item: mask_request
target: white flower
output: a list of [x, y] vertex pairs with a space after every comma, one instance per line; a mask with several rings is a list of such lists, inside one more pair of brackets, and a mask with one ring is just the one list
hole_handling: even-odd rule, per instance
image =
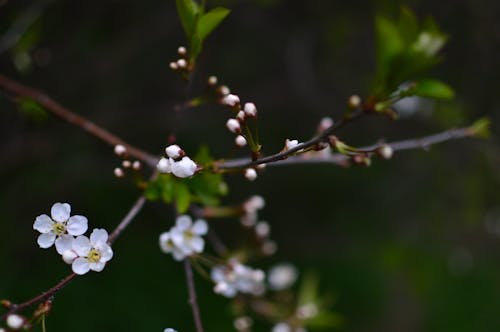
[[298, 140], [292, 140], [286, 139], [285, 143], [286, 149], [287, 150], [289, 150], [295, 147], [299, 144]]
[[132, 163], [132, 168], [135, 170], [140, 170], [142, 166], [140, 161], [137, 160]]
[[186, 178], [191, 176], [195, 173], [197, 168], [197, 164], [192, 160], [189, 157], [185, 156], [179, 161], [175, 162], [171, 164], [171, 172], [176, 176], [182, 178]]
[[228, 106], [233, 107], [240, 103], [240, 100], [238, 96], [233, 94], [228, 94], [224, 96], [222, 100], [222, 103]]
[[17, 330], [21, 329], [23, 327], [25, 323], [25, 319], [21, 316], [16, 314], [11, 314], [7, 316], [6, 321], [8, 327], [12, 329]]
[[239, 147], [244, 147], [247, 143], [247, 141], [245, 137], [241, 135], [237, 135], [239, 136], [236, 136], [235, 140], [235, 144]]
[[179, 146], [174, 144], [175, 145], [171, 145], [166, 148], [165, 151], [168, 157], [175, 159], [179, 158], [181, 156], [182, 150]]
[[171, 173], [172, 171], [172, 165], [174, 161], [172, 159], [168, 158], [161, 158], [157, 164], [157, 170], [161, 173]]
[[298, 275], [297, 269], [293, 265], [284, 263], [273, 266], [268, 273], [268, 282], [271, 289], [276, 290], [282, 290], [288, 288], [294, 284], [297, 279]]
[[232, 258], [227, 265], [220, 265], [213, 268], [211, 272], [211, 279], [215, 282], [214, 291], [215, 292], [229, 298], [235, 296], [238, 292], [255, 295], [262, 295], [265, 290], [265, 286], [263, 282], [265, 278], [263, 270], [253, 269], [240, 263], [236, 260]]
[[257, 177], [257, 173], [255, 169], [251, 168], [247, 168], [245, 171], [245, 177], [250, 181], [254, 181]]
[[175, 245], [172, 239], [170, 232], [165, 232], [160, 235], [159, 239], [159, 243], [160, 247], [163, 252], [168, 254], [170, 253], [173, 255], [174, 259], [178, 261], [182, 261], [186, 256], [182, 250]]
[[245, 103], [244, 107], [244, 111], [246, 115], [247, 116], [251, 117], [255, 117], [257, 114], [257, 110], [255, 104], [250, 102], [251, 103]]
[[235, 119], [231, 118], [227, 120], [226, 125], [227, 129], [233, 133], [240, 133], [241, 131], [241, 127], [239, 121]]
[[194, 253], [199, 253], [203, 251], [205, 243], [204, 240], [201, 236], [207, 234], [208, 230], [208, 226], [205, 220], [201, 219], [197, 220], [193, 223], [191, 217], [187, 215], [181, 215], [176, 220], [176, 225], [171, 229], [170, 233], [172, 240], [176, 247], [180, 249], [185, 255], [190, 255]]
[[71, 216], [70, 218], [71, 206], [67, 203], [55, 203], [51, 209], [51, 217], [45, 214], [38, 216], [34, 223], [33, 228], [41, 233], [37, 240], [37, 242], [41, 248], [50, 248], [55, 242], [56, 249], [59, 254], [61, 254], [71, 246], [72, 236], [77, 236], [86, 232], [88, 227], [88, 221], [86, 217], [79, 215]]
[[72, 250], [79, 256], [72, 263], [72, 270], [77, 274], [81, 275], [86, 273], [90, 270], [98, 272], [102, 271], [106, 264], [113, 256], [112, 248], [107, 244], [108, 234], [106, 230], [102, 229], [94, 229], [90, 236], [90, 239], [82, 235], [77, 237], [72, 244]]
[[119, 144], [114, 147], [114, 153], [119, 156], [125, 155], [127, 151], [125, 147], [126, 146], [124, 146], [120, 144]]

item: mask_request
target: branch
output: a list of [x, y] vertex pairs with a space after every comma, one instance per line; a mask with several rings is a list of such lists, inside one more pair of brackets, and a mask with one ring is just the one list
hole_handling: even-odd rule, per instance
[[189, 259], [184, 259], [185, 266], [186, 278], [188, 287], [189, 297], [189, 302], [192, 308], [193, 317], [195, 324], [196, 328], [196, 332], [203, 332], [203, 329], [197, 299], [192, 270], [191, 265]]
[[125, 146], [129, 155], [138, 159], [155, 168], [157, 162], [157, 158], [150, 154], [142, 150], [127, 143], [123, 140], [105, 129], [66, 108], [42, 92], [33, 88], [25, 86], [10, 79], [0, 74], [0, 87], [6, 91], [17, 96], [31, 99], [35, 101], [45, 108], [49, 112], [67, 122], [80, 128], [89, 134], [103, 141], [112, 146], [121, 145]]
[[[415, 149], [427, 149], [433, 145], [451, 140], [475, 136], [475, 130], [471, 127], [462, 127], [464, 128], [452, 129], [439, 133], [423, 137], [384, 143], [392, 148], [394, 152]], [[333, 164], [341, 166], [347, 166], [350, 159], [348, 156], [338, 153], [334, 153], [327, 156], [304, 154], [291, 157], [287, 159], [279, 159], [269, 162], [270, 164], [275, 166], [286, 165], [309, 164], [317, 164], [322, 163]], [[251, 163], [251, 161], [247, 159], [235, 159], [233, 160], [229, 160], [218, 165], [219, 169], [223, 169], [242, 168]], [[362, 150], [374, 150], [381, 144], [375, 144], [375, 145], [359, 148]]]
[[[52, 297], [73, 280], [77, 276], [75, 273], [71, 273], [63, 279], [57, 284], [51, 288], [37, 296], [22, 303], [18, 304], [12, 304], [10, 308], [7, 312], [0, 316], [0, 321], [4, 320], [10, 315], [35, 304], [40, 303]], [[121, 233], [131, 222], [134, 218], [141, 210], [144, 205], [145, 201], [144, 195], [141, 195], [136, 201], [127, 214], [113, 231], [109, 237], [108, 241], [110, 245], [118, 238]]]

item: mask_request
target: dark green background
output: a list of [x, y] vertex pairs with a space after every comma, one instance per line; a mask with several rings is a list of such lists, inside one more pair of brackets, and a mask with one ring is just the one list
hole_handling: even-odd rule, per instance
[[[319, 271], [322, 291], [337, 298], [332, 308], [345, 317], [344, 331], [499, 331], [500, 327], [500, 236], [486, 229], [486, 220], [500, 226], [499, 172], [500, 156], [496, 136], [489, 141], [461, 140], [434, 147], [430, 150], [399, 153], [389, 163], [376, 160], [371, 168], [342, 169], [332, 166], [269, 167], [254, 184], [238, 176], [228, 177], [231, 193], [225, 203], [235, 203], [256, 192], [264, 196], [269, 204], [260, 216], [272, 224], [272, 237], [280, 244], [276, 257], [262, 262], [263, 267], [282, 260], [293, 261], [303, 270]], [[195, 92], [204, 76], [215, 74], [245, 101], [254, 101], [259, 109], [261, 137], [267, 154], [280, 149], [285, 138], [308, 139], [323, 116], [340, 117], [345, 100], [351, 93], [366, 95], [374, 69], [373, 19], [376, 12], [396, 13], [400, 4], [408, 4], [421, 18], [430, 13], [450, 36], [443, 61], [432, 73], [457, 89], [457, 102], [438, 105], [435, 112], [415, 115], [396, 122], [374, 117], [351, 125], [339, 134], [349, 142], [360, 145], [373, 143], [380, 137], [392, 140], [424, 135], [472, 122], [477, 116], [489, 115], [495, 132], [499, 112], [498, 91], [500, 28], [500, 4], [495, 0], [397, 1], [298, 1], [262, 0], [258, 1], [207, 1], [212, 6], [223, 3], [234, 11], [208, 41], [199, 64]], [[173, 111], [185, 94], [185, 83], [168, 69], [168, 63], [176, 58], [176, 47], [185, 43], [173, 1], [59, 1], [50, 4], [29, 34], [35, 38], [26, 50], [35, 57], [50, 51], [50, 62], [36, 64], [21, 73], [12, 65], [16, 52], [0, 53], [0, 72], [44, 90], [57, 100], [136, 145], [159, 155], [172, 132], [191, 155], [201, 143], [208, 144], [216, 157], [233, 157], [232, 137], [223, 126], [229, 114], [217, 107], [203, 107], [180, 112]], [[50, 287], [70, 271], [53, 250], [38, 250], [32, 224], [37, 214], [48, 213], [54, 201], [71, 202], [74, 213], [87, 215], [91, 227], [113, 228], [139, 194], [129, 182], [116, 180], [111, 172], [118, 163], [110, 147], [54, 118], [39, 123], [21, 115], [5, 97], [0, 100], [0, 298], [22, 301]], [[194, 331], [182, 266], [160, 252], [156, 238], [173, 223], [173, 210], [158, 203], [149, 204], [114, 246], [115, 257], [102, 273], [90, 273], [72, 283], [57, 297], [47, 323], [48, 331], [160, 331], [172, 326], [180, 332]], [[197, 279], [203, 320], [207, 331], [231, 331], [232, 321], [226, 299], [212, 294], [210, 285]], [[0, 1], [0, 31], [4, 31], [33, 1]], [[237, 246], [239, 235], [227, 220], [213, 223], [223, 238]]]

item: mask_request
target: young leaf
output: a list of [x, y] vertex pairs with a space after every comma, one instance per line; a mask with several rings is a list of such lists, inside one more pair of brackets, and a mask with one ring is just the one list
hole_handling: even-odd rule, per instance
[[491, 134], [490, 130], [491, 122], [489, 118], [484, 117], [477, 120], [472, 124], [470, 128], [472, 131], [473, 135], [474, 135], [481, 138], [488, 138], [492, 135]]
[[448, 100], [453, 99], [454, 95], [453, 89], [448, 85], [438, 80], [430, 79], [424, 79], [426, 80], [421, 80], [416, 83], [414, 87], [407, 92], [411, 95], [431, 98]]
[[391, 64], [395, 57], [396, 57], [403, 51], [404, 47], [403, 40], [394, 22], [380, 15], [376, 17], [375, 23], [377, 58], [377, 66], [380, 75], [385, 76], [390, 69]]
[[202, 15], [199, 19], [197, 23], [197, 27], [196, 31], [202, 43], [207, 37], [224, 19], [231, 11], [227, 9], [222, 7], [217, 7]]
[[189, 207], [189, 206], [191, 202], [191, 195], [188, 186], [183, 182], [176, 182], [175, 184], [174, 193], [176, 206], [178, 213], [185, 213]]
[[183, 27], [188, 40], [191, 40], [192, 36], [194, 35], [197, 23], [199, 12], [200, 14], [200, 8], [198, 4], [193, 0], [176, 0], [177, 9], [180, 20]]

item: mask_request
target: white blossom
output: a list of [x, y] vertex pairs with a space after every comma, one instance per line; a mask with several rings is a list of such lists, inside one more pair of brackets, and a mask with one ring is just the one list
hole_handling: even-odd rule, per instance
[[26, 321], [22, 316], [15, 314], [11, 314], [7, 316], [6, 321], [8, 327], [14, 330], [18, 330], [22, 328], [24, 325]]
[[257, 177], [257, 173], [255, 169], [253, 168], [247, 168], [244, 174], [246, 178], [250, 181], [254, 181]]
[[202, 237], [204, 235], [208, 232], [208, 226], [205, 220], [199, 219], [193, 222], [190, 216], [186, 215], [182, 215], [177, 217], [175, 226], [171, 228], [169, 232], [162, 233], [159, 238], [159, 244], [162, 251], [166, 253], [171, 253], [176, 261], [182, 261], [187, 256], [189, 256], [195, 253], [200, 253], [203, 251], [205, 243]]
[[245, 103], [244, 107], [244, 111], [246, 115], [247, 116], [251, 117], [255, 117], [257, 115], [257, 111], [256, 107], [254, 103], [248, 102], [250, 103]]
[[130, 168], [132, 164], [129, 160], [123, 160], [122, 163], [122, 167], [125, 168]]
[[253, 269], [240, 263], [235, 259], [231, 259], [227, 265], [220, 265], [213, 268], [211, 272], [211, 279], [215, 282], [214, 291], [218, 294], [220, 294], [226, 297], [234, 297], [238, 292], [255, 295], [262, 295], [265, 291], [265, 287], [264, 283], [265, 275], [263, 271], [258, 269]]
[[353, 95], [349, 97], [348, 102], [348, 106], [353, 109], [354, 109], [360, 106], [362, 101], [360, 97], [357, 95]]
[[237, 133], [241, 132], [241, 127], [239, 121], [235, 119], [231, 118], [227, 120], [226, 125], [227, 129], [233, 133]]
[[172, 164], [174, 163], [173, 159], [169, 158], [161, 158], [158, 162], [156, 166], [158, 171], [161, 173], [171, 173], [172, 171]]
[[71, 206], [67, 203], [55, 203], [51, 209], [51, 217], [45, 214], [38, 216], [34, 223], [33, 228], [41, 233], [37, 240], [37, 242], [41, 248], [50, 248], [55, 242], [55, 246], [58, 253], [61, 254], [70, 247], [73, 236], [77, 236], [86, 233], [88, 226], [88, 221], [86, 217], [80, 215], [70, 216]]
[[246, 138], [244, 136], [240, 135], [237, 135], [235, 139], [235, 143], [238, 147], [242, 147], [246, 146], [247, 142]]
[[94, 229], [90, 236], [90, 239], [82, 235], [77, 237], [72, 244], [72, 250], [79, 256], [72, 263], [72, 270], [77, 274], [81, 275], [86, 273], [90, 270], [98, 272], [102, 271], [107, 263], [113, 256], [112, 248], [108, 244], [108, 234], [106, 230], [102, 229]]
[[294, 284], [297, 279], [298, 275], [297, 269], [293, 265], [286, 263], [282, 263], [277, 265], [276, 265], [271, 268], [268, 273], [268, 283], [270, 288], [274, 290], [282, 290], [288, 288]]
[[182, 250], [175, 245], [172, 239], [170, 232], [165, 232], [161, 234], [160, 235], [159, 240], [159, 244], [161, 249], [164, 253], [171, 254], [173, 255], [174, 259], [178, 261], [182, 261], [186, 256]]
[[233, 107], [240, 103], [240, 100], [238, 96], [233, 94], [228, 94], [223, 97], [222, 102], [223, 104], [228, 106]]
[[125, 154], [126, 154], [127, 151], [124, 145], [119, 144], [114, 147], [114, 153], [119, 156], [121, 156]]
[[168, 157], [175, 159], [179, 158], [181, 156], [182, 150], [179, 146], [174, 144], [167, 147], [166, 147], [165, 151]]
[[185, 156], [179, 161], [175, 162], [171, 164], [171, 172], [176, 176], [182, 178], [186, 178], [191, 176], [195, 174], [197, 168], [197, 164], [192, 160], [189, 157]]
[[286, 139], [285, 143], [286, 149], [287, 150], [289, 150], [295, 147], [299, 144], [298, 140], [294, 140]]

